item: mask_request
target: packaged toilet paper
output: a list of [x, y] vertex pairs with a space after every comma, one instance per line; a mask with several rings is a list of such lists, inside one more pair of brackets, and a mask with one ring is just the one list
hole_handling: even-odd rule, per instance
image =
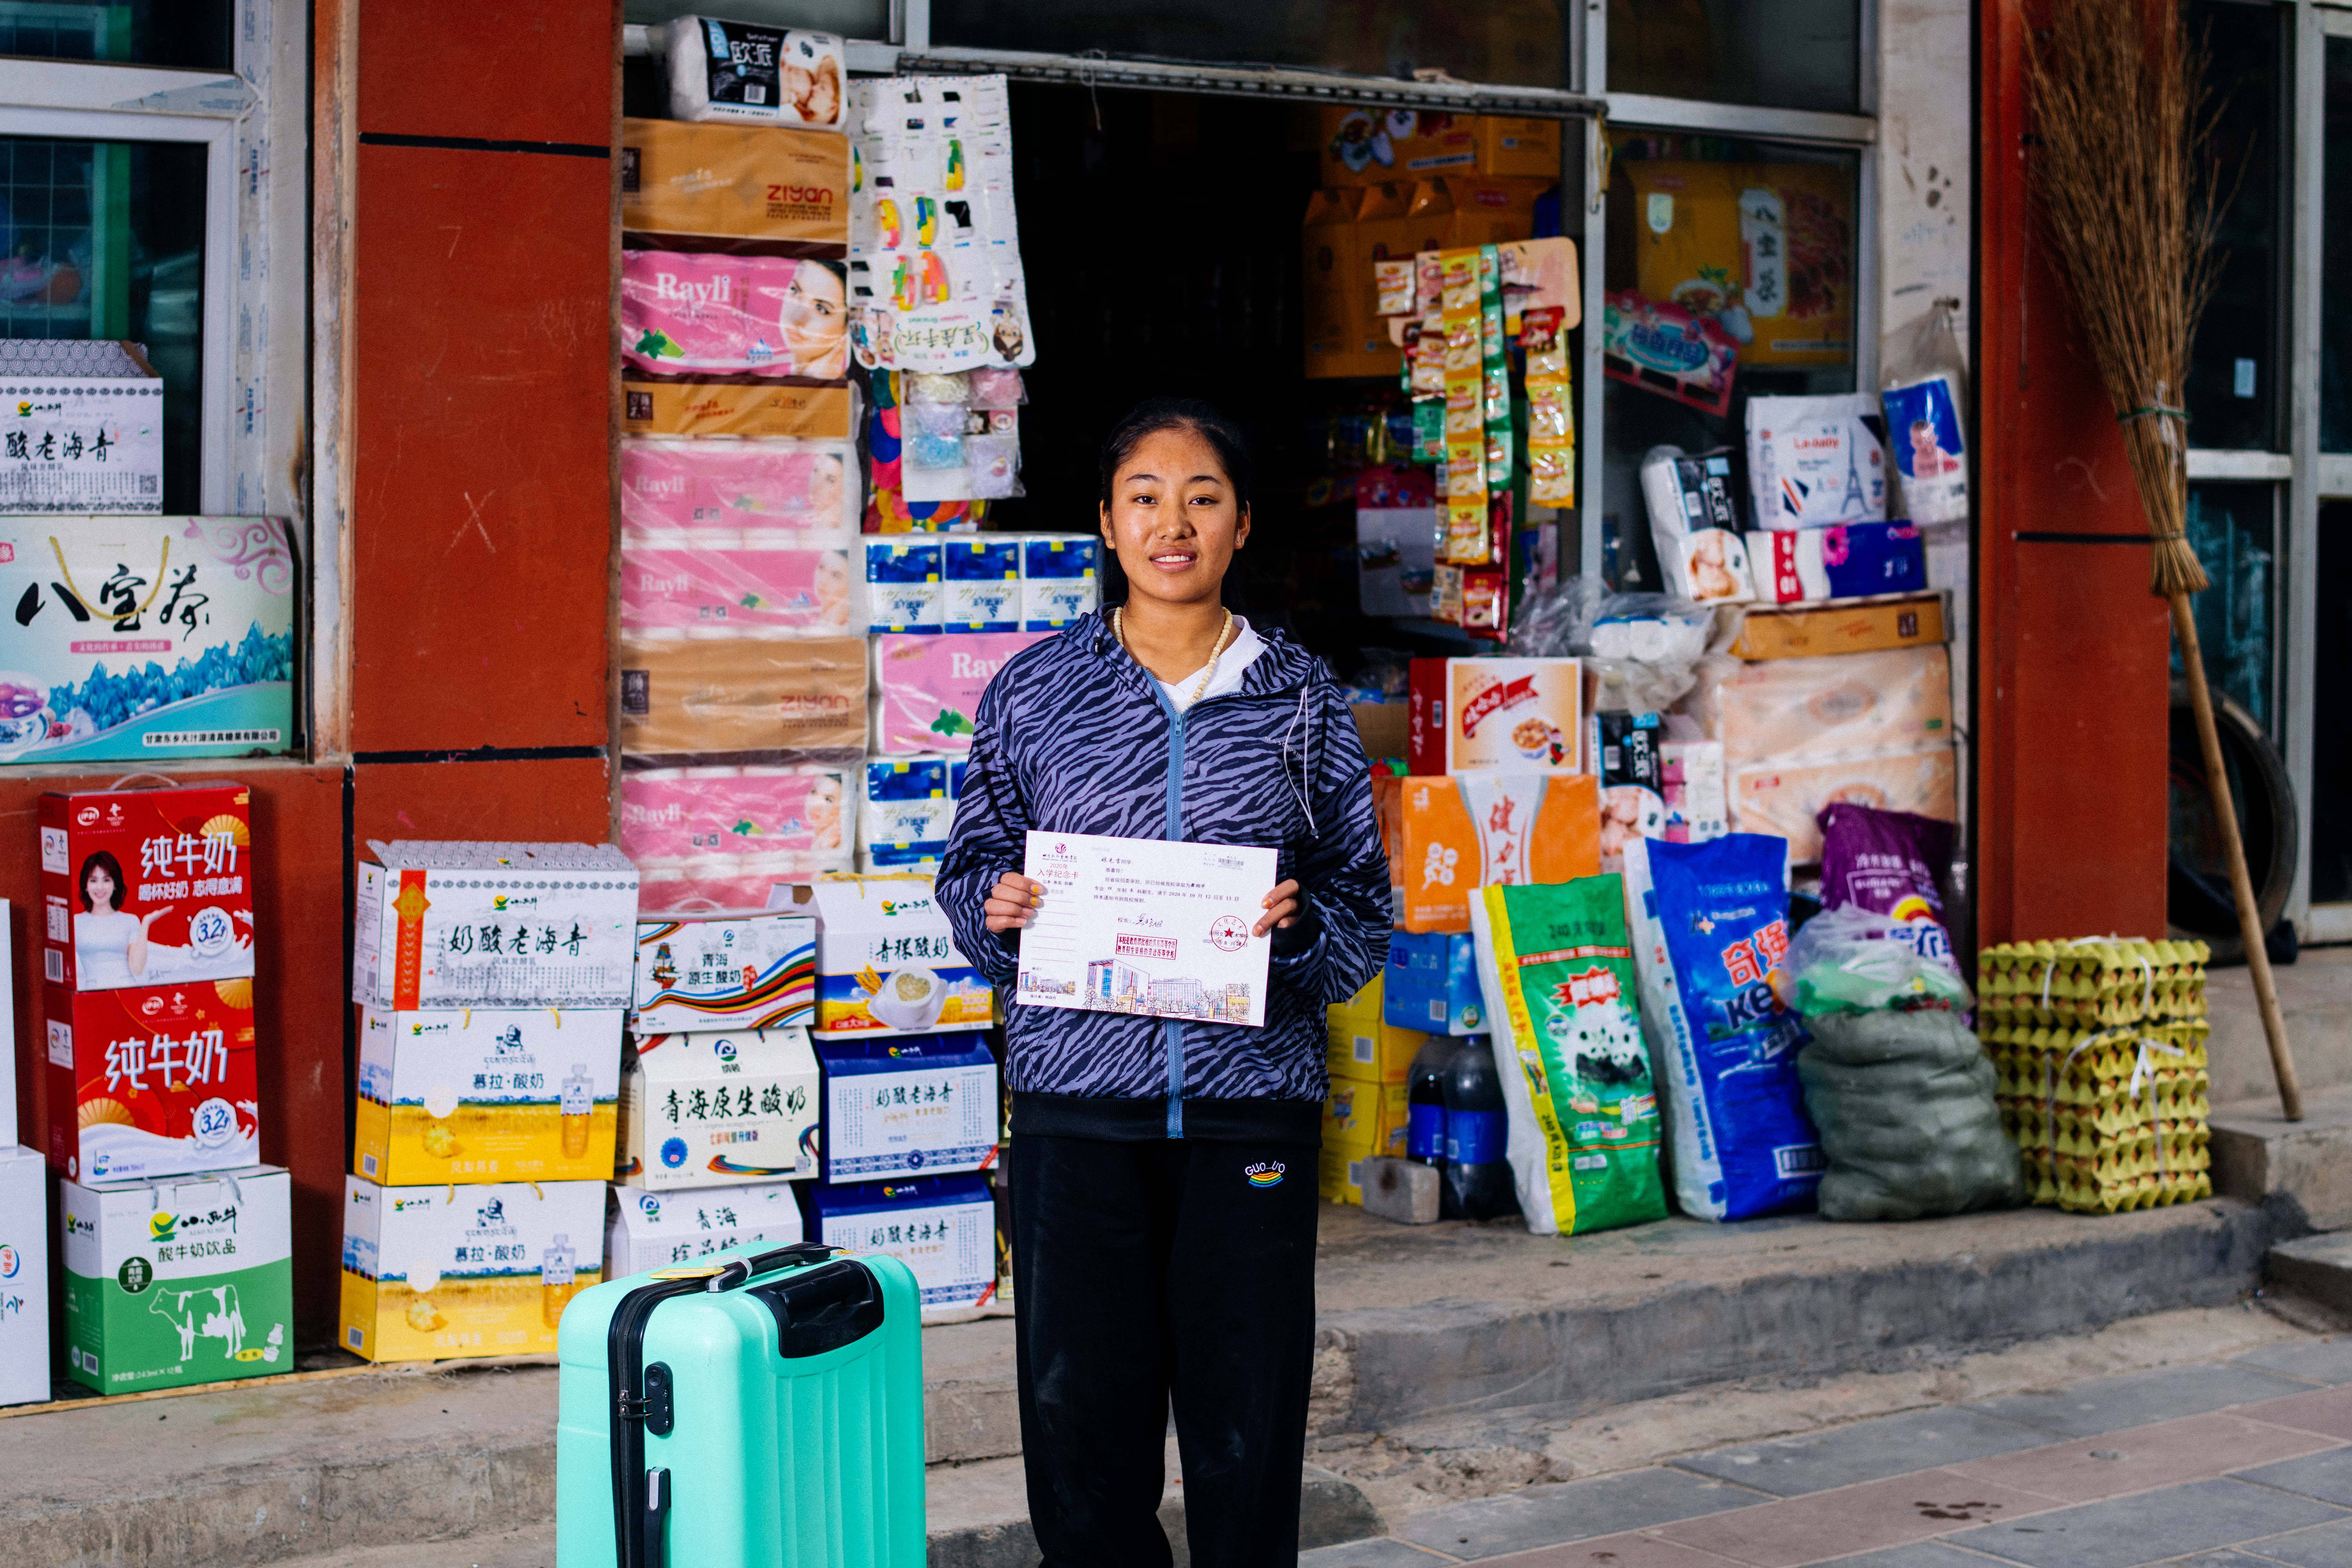
[[1022, 541], [1022, 628], [1034, 631], [1060, 629], [1099, 605], [1099, 561], [1102, 541], [1087, 535], [1033, 536]]
[[868, 537], [863, 542], [868, 607], [868, 631], [879, 633], [934, 633], [945, 629], [944, 538], [896, 536], [889, 538]]
[[850, 762], [863, 754], [866, 740], [866, 646], [863, 638], [745, 635], [731, 628], [712, 636], [665, 628], [624, 631], [615, 647], [621, 671], [621, 732], [624, 752], [633, 756], [716, 763]]
[[989, 679], [1018, 652], [1049, 634], [1005, 630], [943, 637], [887, 634], [874, 638], [874, 749], [884, 755], [969, 752], [979, 701]]
[[724, 121], [759, 124], [839, 129], [843, 122], [847, 76], [842, 38], [833, 35], [688, 16], [672, 19], [666, 29], [669, 118], [686, 121]]
[[845, 288], [841, 263], [812, 257], [786, 258], [627, 248], [623, 252], [622, 313], [624, 359], [633, 372], [657, 375], [791, 377], [838, 383], [847, 375]]
[[1640, 476], [1654, 542], [1667, 592], [1696, 603], [1740, 603], [1754, 598], [1748, 552], [1740, 538], [1732, 491], [1730, 456], [1728, 448], [1691, 456], [1670, 445], [1653, 447], [1641, 463]]
[[801, 531], [845, 548], [860, 527], [857, 460], [850, 443], [772, 438], [755, 440], [628, 438], [620, 448], [621, 520], [625, 531], [656, 533], [688, 530], [781, 529]]
[[955, 810], [951, 784], [961, 783], [961, 764], [951, 775], [949, 758], [935, 756], [867, 761], [863, 767], [856, 843], [866, 868], [874, 870], [916, 870], [934, 868], [943, 853]]
[[944, 595], [942, 619], [945, 630], [957, 633], [997, 633], [1020, 631], [1023, 618], [1022, 542], [1014, 536], [975, 534], [944, 539]]

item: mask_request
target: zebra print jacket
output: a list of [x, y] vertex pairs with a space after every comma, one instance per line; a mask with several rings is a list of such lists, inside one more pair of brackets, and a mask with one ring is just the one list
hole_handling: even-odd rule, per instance
[[[1153, 679], [1119, 645], [1103, 615], [1092, 614], [1018, 655], [990, 680], [978, 709], [973, 747], [936, 888], [961, 949], [1003, 1000], [1014, 1131], [1134, 1140], [1182, 1137], [1318, 1142], [1326, 1082], [1326, 1005], [1351, 997], [1385, 964], [1391, 922], [1389, 871], [1374, 811], [1367, 762], [1347, 702], [1321, 662], [1272, 629], [1236, 691], [1205, 699], [1180, 716]], [[1275, 938], [1264, 1027], [1036, 1006], [1012, 1000], [1019, 938], [986, 931], [983, 900], [1001, 873], [1021, 871], [1028, 829], [1277, 847], [1279, 879], [1297, 879], [1302, 889], [1301, 919]]]

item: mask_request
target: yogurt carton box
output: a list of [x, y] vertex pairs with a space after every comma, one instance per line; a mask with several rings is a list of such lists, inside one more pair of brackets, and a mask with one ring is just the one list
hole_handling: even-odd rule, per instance
[[352, 1000], [362, 1005], [403, 1011], [470, 1007], [628, 1007], [632, 999], [639, 872], [615, 846], [552, 843], [371, 841], [373, 858], [360, 861], [354, 941]]
[[253, 856], [249, 790], [240, 784], [165, 789], [43, 795], [37, 806], [44, 922], [41, 942], [44, 984], [79, 992], [250, 977], [254, 973]]
[[291, 1313], [289, 1177], [280, 1167], [257, 1166], [180, 1181], [93, 1184], [67, 1180], [59, 1184], [66, 1298], [64, 1325], [69, 1376], [101, 1394], [121, 1394], [273, 1374], [294, 1371]]
[[917, 1278], [925, 1324], [975, 1317], [994, 1295], [996, 1283], [995, 1204], [983, 1177], [967, 1174], [925, 1177], [833, 1186], [818, 1184], [805, 1189], [808, 1238], [860, 1252], [890, 1255], [907, 1263]]
[[346, 1179], [340, 1327], [341, 1347], [375, 1362], [555, 1352], [557, 1323], [572, 1295], [601, 1280], [604, 1183], [593, 1181], [388, 1187], [352, 1175]]
[[630, 1027], [642, 1037], [695, 1031], [804, 1027], [815, 1020], [816, 925], [813, 917], [776, 910], [719, 917], [659, 916], [637, 923], [635, 996]]
[[813, 910], [819, 920], [817, 1034], [821, 1037], [907, 1035], [988, 1026], [993, 1022], [993, 991], [957, 950], [946, 918], [937, 906], [931, 877], [908, 875], [822, 879], [812, 885], [778, 889], [773, 898]]
[[814, 1177], [818, 1173], [819, 1071], [804, 1028], [790, 1028], [637, 1037], [624, 1065], [616, 1179], [630, 1186], [661, 1190]]
[[967, 1035], [822, 1041], [816, 1047], [823, 1075], [823, 1180], [835, 1184], [987, 1169], [998, 1152], [998, 1074], [993, 1058], [980, 1036]]
[[604, 1180], [613, 1169], [621, 1049], [620, 1014], [611, 1009], [488, 1009], [396, 1012], [368, 1008], [362, 1013], [353, 1158], [357, 1174], [383, 1185]]
[[48, 985], [41, 990], [47, 1077], [46, 1154], [62, 1176], [88, 1182], [147, 1181], [251, 1166], [258, 1163], [259, 1109], [251, 979], [237, 978], [142, 988], [77, 992]]
[[614, 1187], [606, 1234], [606, 1274], [614, 1278], [693, 1262], [722, 1248], [754, 1242], [781, 1247], [803, 1240], [805, 1227], [793, 1183], [767, 1183], [739, 1186], [664, 1193], [635, 1187]]
[[46, 1182], [46, 1163], [38, 1152], [11, 1145], [0, 1147], [0, 1405], [44, 1402], [51, 1397]]

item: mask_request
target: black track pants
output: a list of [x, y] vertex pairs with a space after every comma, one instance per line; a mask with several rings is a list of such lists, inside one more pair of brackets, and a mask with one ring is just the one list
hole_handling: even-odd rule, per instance
[[1294, 1564], [1315, 1323], [1313, 1284], [1318, 1208], [1315, 1150], [1289, 1144], [1195, 1141], [1122, 1142], [1023, 1133], [1014, 1142], [1012, 1194], [1020, 1414], [1031, 1518], [1046, 1568], [1165, 1568], [1171, 1553], [1156, 1515], [1162, 1496], [1167, 1414], [1171, 1395], [1183, 1474], [1186, 1521], [1193, 1568], [1258, 1568]]

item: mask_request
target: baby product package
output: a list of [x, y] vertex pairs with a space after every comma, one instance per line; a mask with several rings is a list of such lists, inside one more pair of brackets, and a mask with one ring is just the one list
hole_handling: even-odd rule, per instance
[[354, 1175], [346, 1178], [340, 1326], [340, 1347], [377, 1363], [510, 1354], [554, 1354], [559, 1317], [572, 1296], [603, 1279], [603, 1225], [606, 1186], [600, 1181], [518, 1183], [472, 1186], [383, 1186]]
[[369, 841], [358, 868], [352, 1000], [361, 1005], [405, 1011], [479, 1006], [625, 1008], [631, 994], [639, 875], [620, 849], [609, 845], [450, 841]]
[[1571, 1234], [1664, 1218], [1667, 1212], [1659, 1168], [1661, 1126], [1650, 1058], [1643, 1043], [1621, 878], [1608, 874], [1558, 885], [1485, 888], [1472, 906], [1475, 943], [1507, 1113], [1507, 1151], [1523, 1213], [1534, 1234]]
[[1669, 594], [1698, 603], [1739, 603], [1755, 596], [1750, 581], [1749, 554], [1740, 539], [1731, 485], [1731, 456], [1727, 447], [1690, 457], [1673, 446], [1654, 447], [1642, 462], [1640, 475], [1653, 540]]
[[988, 1026], [994, 1022], [992, 990], [956, 949], [947, 919], [938, 907], [930, 877], [886, 875], [823, 879], [811, 886], [776, 889], [776, 907], [813, 910], [819, 919], [819, 998], [817, 1032], [820, 1037], [909, 1035]]
[[996, 1064], [982, 1036], [962, 1033], [876, 1040], [827, 1039], [815, 1047], [823, 1075], [822, 1180], [835, 1184], [987, 1169], [997, 1160], [1000, 1114]]
[[795, 1184], [779, 1182], [670, 1192], [620, 1186], [612, 1188], [605, 1240], [606, 1274], [614, 1279], [696, 1262], [721, 1249], [752, 1242], [777, 1248], [803, 1240], [804, 1227]]
[[669, 112], [671, 119], [688, 121], [724, 121], [763, 125], [793, 125], [838, 129], [843, 121], [846, 76], [842, 39], [832, 35], [686, 16], [670, 20], [666, 30]]
[[1431, 775], [1480, 769], [1555, 769], [1576, 773], [1587, 766], [1579, 748], [1583, 727], [1583, 665], [1573, 658], [1412, 659], [1410, 668], [1410, 761], [1414, 773]]
[[78, 992], [246, 978], [254, 973], [252, 887], [255, 870], [248, 789], [232, 783], [163, 789], [43, 795], [37, 809], [44, 922], [41, 935], [42, 983]]
[[693, 377], [795, 377], [825, 382], [845, 381], [848, 357], [842, 263], [819, 258], [625, 248], [622, 280], [622, 353], [626, 366], [644, 374]]
[[887, 634], [873, 638], [875, 710], [872, 731], [876, 750], [886, 755], [969, 752], [980, 700], [989, 680], [1017, 653], [1050, 634], [1004, 630], [936, 637], [919, 635]]
[[845, 550], [802, 548], [789, 531], [761, 537], [761, 531], [695, 530], [700, 537], [645, 535], [624, 531], [620, 550], [620, 623], [625, 629], [740, 629], [752, 634], [843, 636], [851, 631], [851, 564]]
[[1808, 864], [1821, 859], [1824, 847], [1818, 818], [1832, 804], [1842, 801], [1950, 822], [1958, 817], [1957, 752], [1947, 741], [1903, 749], [1814, 759], [1801, 758], [1735, 766], [1730, 782], [1730, 821], [1737, 833], [1769, 833], [1786, 838], [1792, 865]]
[[241, 978], [144, 988], [75, 992], [53, 985], [41, 987], [47, 1072], [46, 1153], [62, 1175], [89, 1183], [149, 1180], [249, 1166], [257, 1161], [260, 1112], [251, 980]]
[[682, 121], [675, 119], [626, 118], [622, 121], [621, 223], [630, 244], [649, 249], [688, 237], [706, 247], [712, 241], [793, 241], [838, 257], [848, 244], [852, 175], [848, 141], [839, 134], [818, 129]]
[[94, 1185], [67, 1180], [59, 1185], [65, 1305], [63, 1340], [71, 1379], [102, 1394], [122, 1394], [293, 1372], [289, 1176], [283, 1168], [250, 1166], [234, 1172], [188, 1180]]
[[625, 542], [631, 534], [662, 535], [687, 530], [784, 530], [810, 535], [802, 544], [848, 548], [860, 525], [856, 448], [845, 443], [781, 439], [738, 441], [627, 437], [620, 445], [621, 520]]
[[628, 1022], [633, 1032], [644, 1036], [677, 1032], [805, 1026], [814, 1022], [815, 947], [813, 917], [765, 910], [719, 917], [674, 914], [639, 920], [635, 992]]
[[868, 761], [864, 766], [858, 825], [858, 847], [873, 869], [919, 869], [935, 866], [944, 850], [954, 811], [950, 760], [943, 756]]
[[1881, 395], [1890, 445], [1906, 511], [1915, 523], [1965, 521], [1969, 509], [1966, 448], [1960, 412], [1964, 402], [1954, 376], [1940, 374], [1887, 387]]
[[1666, 815], [1661, 748], [1663, 732], [1661, 718], [1654, 712], [1610, 711], [1594, 714], [1589, 724], [1588, 754], [1594, 758], [1600, 786], [1600, 855], [1602, 872], [1621, 870], [1624, 845], [1631, 837], [1665, 837]]
[[1868, 393], [1805, 397], [1757, 396], [1747, 405], [1747, 439], [1754, 526], [1759, 529], [1790, 529], [1843, 522], [1883, 521], [1887, 516], [1882, 415], [1877, 398]]
[[1099, 601], [1099, 560], [1102, 542], [1093, 535], [1033, 536], [1022, 542], [1022, 626], [1027, 631], [1058, 630], [1097, 607]]
[[936, 633], [945, 629], [944, 540], [940, 538], [867, 538], [863, 542], [869, 614], [867, 631], [877, 633]]
[[401, 1012], [369, 1007], [361, 1013], [353, 1158], [358, 1174], [383, 1185], [605, 1180], [612, 1170], [621, 1057], [621, 1016], [613, 1009], [465, 1009]]
[[1832, 524], [1828, 526], [1750, 532], [1745, 541], [1758, 599], [1784, 604], [1922, 591], [1927, 585], [1925, 543], [1918, 530], [1906, 521]]
[[614, 1179], [628, 1186], [664, 1190], [812, 1177], [818, 1173], [818, 1068], [804, 1028], [794, 1027], [634, 1037], [623, 1062]]
[[[685, 909], [694, 895], [677, 893], [670, 885], [682, 879], [737, 882], [772, 871], [772, 880], [795, 880], [846, 868], [850, 850], [845, 819], [849, 772], [842, 768], [757, 766], [626, 769], [621, 780], [622, 847], [642, 874], [641, 908], [651, 911]], [[720, 909], [764, 908], [768, 891], [762, 883], [733, 897], [701, 894]]]
[[849, 763], [862, 755], [866, 745], [866, 644], [862, 637], [702, 636], [667, 630], [624, 632], [615, 649], [621, 670], [621, 735], [624, 752], [656, 766], [665, 758], [674, 763]]
[[1724, 751], [1719, 741], [1666, 741], [1661, 743], [1664, 801], [1666, 812], [1664, 839], [1676, 843], [1705, 842], [1728, 832]]
[[948, 536], [944, 541], [944, 597], [942, 619], [946, 631], [961, 633], [1006, 633], [1020, 631], [1023, 613], [1021, 574], [1023, 550], [1019, 539], [1000, 535]]
[[1478, 985], [1472, 940], [1467, 933], [1396, 931], [1392, 933], [1388, 959], [1381, 979], [1382, 1016], [1392, 1028], [1460, 1036], [1486, 1033], [1489, 1018]]
[[1466, 932], [1472, 889], [1488, 884], [1561, 881], [1600, 873], [1599, 786], [1592, 773], [1491, 771], [1431, 778], [1374, 778], [1389, 857], [1395, 916], [1402, 931]]
[[829, 1185], [810, 1184], [804, 1196], [806, 1225], [810, 1239], [858, 1252], [891, 1256], [907, 1263], [916, 1275], [924, 1324], [968, 1320], [978, 1315], [996, 1291], [995, 1203], [985, 1179], [973, 1173]]
[[1677, 1205], [1694, 1217], [1729, 1221], [1811, 1205], [1824, 1163], [1817, 1135], [1806, 1115], [1795, 1062], [1804, 1032], [1769, 984], [1789, 946], [1786, 844], [1778, 838], [1739, 832], [1702, 845], [1678, 845], [1639, 839], [1628, 847], [1625, 879], [1643, 1026], [1665, 1097]]

